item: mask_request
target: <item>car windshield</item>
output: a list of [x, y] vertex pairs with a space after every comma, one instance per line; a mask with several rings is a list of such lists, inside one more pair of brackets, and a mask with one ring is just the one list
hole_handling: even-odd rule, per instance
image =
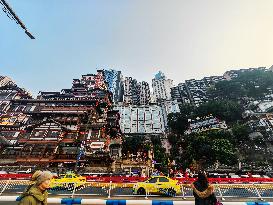
[[169, 182], [169, 179], [168, 179], [164, 177], [160, 177], [159, 180], [159, 182]]
[[148, 180], [147, 179], [147, 183], [156, 183], [157, 182], [157, 178], [155, 177], [153, 178], [152, 178]]
[[58, 178], [60, 179], [65, 177], [65, 175], [60, 175]]

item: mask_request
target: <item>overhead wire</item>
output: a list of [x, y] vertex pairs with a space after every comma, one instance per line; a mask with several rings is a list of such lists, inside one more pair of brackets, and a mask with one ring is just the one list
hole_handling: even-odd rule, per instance
[[12, 9], [8, 3], [4, 0], [0, 0], [0, 4], [1, 4], [3, 8], [2, 9], [10, 19], [15, 21], [15, 22], [21, 26], [21, 27], [25, 32], [27, 36], [31, 39], [35, 39], [35, 37], [31, 34], [23, 23]]

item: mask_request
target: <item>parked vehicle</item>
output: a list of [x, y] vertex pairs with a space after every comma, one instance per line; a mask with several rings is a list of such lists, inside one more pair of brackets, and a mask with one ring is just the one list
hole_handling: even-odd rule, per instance
[[86, 183], [86, 177], [81, 176], [73, 173], [68, 173], [64, 175], [61, 175], [57, 178], [52, 178], [50, 182], [50, 188], [54, 189], [58, 188], [67, 189], [71, 189], [78, 188], [82, 186]]
[[133, 190], [134, 194], [143, 195], [147, 194], [145, 193], [147, 192], [153, 194], [157, 194], [170, 196], [174, 196], [179, 193], [181, 193], [180, 186], [178, 183], [178, 180], [174, 180], [168, 177], [164, 176], [154, 176], [143, 182], [139, 182], [134, 185]]

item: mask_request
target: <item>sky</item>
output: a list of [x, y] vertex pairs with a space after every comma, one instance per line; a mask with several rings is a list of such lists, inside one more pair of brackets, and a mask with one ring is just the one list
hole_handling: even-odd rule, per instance
[[140, 81], [150, 81], [159, 70], [163, 71], [168, 78], [173, 79], [175, 84], [191, 78], [200, 79], [206, 76], [221, 75], [227, 70], [262, 66], [269, 67], [273, 64], [273, 0], [153, 0], [6, 0], [36, 39], [32, 41], [17, 24], [9, 19], [4, 12], [0, 9], [0, 75], [9, 76], [19, 85], [36, 94], [40, 91], [59, 91], [63, 88], [71, 88], [72, 78], [80, 78], [81, 74], [95, 73], [97, 68], [121, 70], [124, 76], [131, 76]]

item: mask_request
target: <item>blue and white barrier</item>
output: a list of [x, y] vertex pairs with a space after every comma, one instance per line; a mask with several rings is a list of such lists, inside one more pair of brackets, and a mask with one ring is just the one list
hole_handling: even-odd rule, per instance
[[[99, 205], [193, 205], [196, 203], [193, 201], [188, 201], [168, 200], [118, 200], [92, 199], [72, 198], [48, 198], [48, 204], [62, 204], [71, 205], [78, 204]], [[222, 201], [223, 205], [273, 205], [273, 202], [264, 202], [260, 201], [254, 202], [237, 202], [232, 201], [228, 202], [223, 202]], [[18, 200], [18, 196], [0, 196], [0, 202], [14, 202]]]

